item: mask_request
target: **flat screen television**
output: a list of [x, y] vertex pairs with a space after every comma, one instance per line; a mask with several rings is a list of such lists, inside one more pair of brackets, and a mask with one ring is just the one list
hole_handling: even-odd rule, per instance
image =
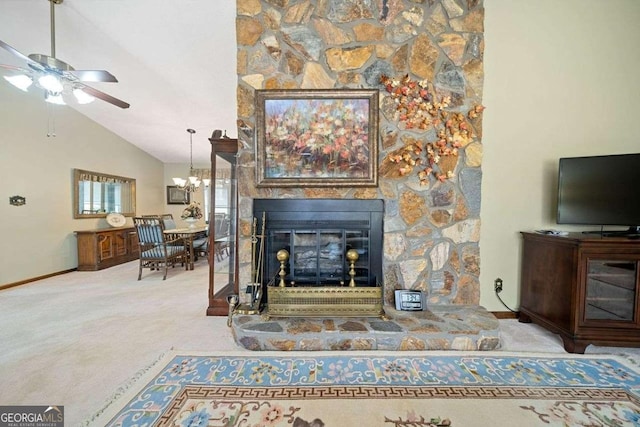
[[618, 235], [640, 236], [640, 153], [632, 154], [560, 158], [559, 163], [558, 196], [557, 203], [557, 224], [589, 225], [602, 227], [606, 226], [627, 226], [628, 230], [618, 231], [607, 231], [605, 235]]

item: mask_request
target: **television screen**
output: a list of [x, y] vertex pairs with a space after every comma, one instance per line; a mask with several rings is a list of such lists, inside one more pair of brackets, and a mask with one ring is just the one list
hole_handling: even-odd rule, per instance
[[558, 199], [557, 224], [595, 225], [602, 226], [608, 225], [627, 226], [632, 230], [636, 231], [640, 225], [640, 153], [633, 154], [564, 158], [559, 159]]

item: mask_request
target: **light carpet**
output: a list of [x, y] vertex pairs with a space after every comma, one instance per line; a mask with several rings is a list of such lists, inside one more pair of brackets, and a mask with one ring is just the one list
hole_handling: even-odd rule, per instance
[[137, 425], [186, 426], [310, 427], [355, 425], [372, 426], [538, 426], [543, 425], [640, 426], [640, 369], [636, 363], [620, 356], [537, 354], [494, 352], [460, 353], [456, 352], [414, 352], [402, 354], [336, 352], [319, 355], [297, 352], [222, 353], [209, 355], [193, 352], [178, 354], [172, 351], [164, 355], [126, 390], [118, 392], [111, 403], [84, 424], [90, 425], [127, 426]]

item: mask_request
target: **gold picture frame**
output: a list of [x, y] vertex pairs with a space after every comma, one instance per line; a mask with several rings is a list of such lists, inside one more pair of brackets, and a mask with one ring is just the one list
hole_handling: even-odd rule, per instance
[[309, 90], [256, 90], [256, 148], [257, 170], [256, 185], [262, 187], [373, 187], [378, 185], [378, 112], [379, 92], [374, 89], [313, 89]]

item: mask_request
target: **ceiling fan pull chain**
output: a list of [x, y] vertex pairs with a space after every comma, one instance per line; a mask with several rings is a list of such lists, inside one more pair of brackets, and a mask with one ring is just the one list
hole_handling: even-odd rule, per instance
[[48, 114], [47, 125], [47, 137], [51, 137], [55, 138], [57, 135], [56, 136], [55, 125], [55, 110], [53, 106], [48, 104], [47, 105]]

